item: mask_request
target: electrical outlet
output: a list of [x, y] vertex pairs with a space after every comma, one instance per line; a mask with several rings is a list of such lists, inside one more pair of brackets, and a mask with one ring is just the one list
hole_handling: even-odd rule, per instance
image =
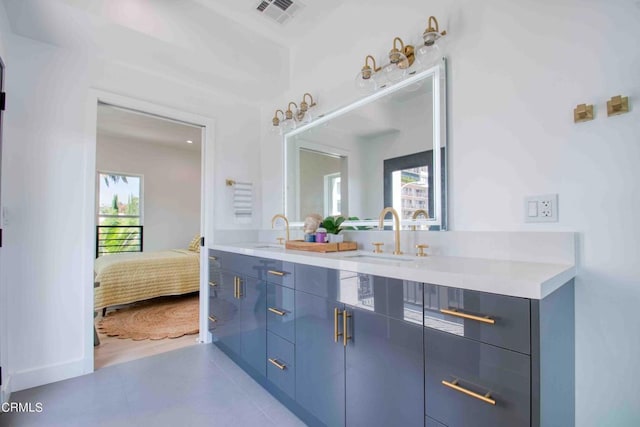
[[525, 222], [558, 222], [558, 194], [547, 194], [549, 195], [531, 196], [525, 198]]

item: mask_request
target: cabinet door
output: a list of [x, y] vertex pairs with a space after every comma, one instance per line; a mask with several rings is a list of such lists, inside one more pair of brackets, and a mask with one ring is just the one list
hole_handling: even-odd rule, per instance
[[212, 331], [214, 340], [217, 344], [239, 355], [241, 351], [241, 329], [240, 312], [241, 300], [236, 298], [235, 285], [238, 276], [233, 273], [218, 269], [210, 278], [217, 286], [210, 286], [210, 297], [209, 316], [215, 320]]
[[294, 297], [294, 290], [286, 287], [275, 284], [267, 283], [267, 325], [269, 330], [284, 338], [290, 342], [295, 342], [294, 323], [295, 318]]
[[243, 360], [257, 371], [261, 376], [266, 376], [266, 296], [267, 290], [265, 281], [249, 277], [245, 277], [240, 280], [239, 287], [241, 306], [241, 328], [242, 332], [241, 341], [241, 355]]
[[328, 426], [343, 426], [345, 411], [344, 366], [344, 348], [342, 340], [335, 341], [335, 326], [342, 332], [342, 322], [336, 325], [335, 320], [335, 309], [344, 310], [344, 305], [337, 302], [303, 292], [295, 291], [296, 319], [295, 335], [296, 347], [295, 361], [296, 369], [296, 380], [295, 385], [296, 401], [322, 423]]
[[368, 311], [347, 306], [346, 310], [351, 316], [347, 321], [347, 331], [351, 337], [346, 348], [346, 425], [351, 426], [415, 426], [422, 425], [424, 420], [423, 347], [423, 329], [421, 325], [416, 325]]

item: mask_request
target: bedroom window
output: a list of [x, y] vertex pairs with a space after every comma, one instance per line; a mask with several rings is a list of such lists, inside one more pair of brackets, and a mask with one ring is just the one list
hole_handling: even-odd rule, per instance
[[104, 172], [98, 172], [98, 198], [96, 244], [96, 257], [108, 254], [126, 252], [143, 252], [142, 187], [142, 176], [127, 174], [120, 174]]

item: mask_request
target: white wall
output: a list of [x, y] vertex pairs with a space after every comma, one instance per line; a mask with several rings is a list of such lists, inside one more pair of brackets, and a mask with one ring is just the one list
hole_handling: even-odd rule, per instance
[[[640, 8], [635, 0], [574, 0], [552, 1], [522, 0], [455, 1], [411, 0], [392, 2], [363, 0], [346, 2], [319, 28], [311, 31], [292, 54], [292, 89], [272, 104], [278, 105], [307, 91], [316, 95], [324, 112], [358, 97], [352, 81], [368, 52], [380, 56], [389, 50], [394, 35], [414, 40], [424, 29], [429, 15], [435, 15], [449, 35], [450, 202], [450, 225], [455, 230], [574, 230], [581, 233], [578, 277], [576, 283], [576, 426], [632, 426], [640, 424], [637, 385], [640, 381], [639, 341], [640, 319], [636, 314], [640, 298], [640, 270], [639, 257], [640, 221], [636, 218], [640, 208], [640, 145], [637, 140], [640, 133], [640, 50], [636, 47], [640, 36]], [[527, 195], [560, 193], [560, 221], [555, 224], [524, 224], [523, 219], [523, 198]], [[280, 164], [279, 142], [266, 132], [273, 105], [264, 107], [263, 164]], [[617, 94], [630, 96], [631, 113], [607, 119], [606, 100]], [[579, 103], [594, 103], [596, 110], [596, 121], [574, 125], [572, 110]], [[281, 186], [282, 178], [263, 168], [263, 181], [271, 187]], [[263, 210], [270, 214], [281, 209], [281, 202], [274, 197], [264, 200]]]
[[[1, 281], [8, 286], [6, 298], [12, 302], [6, 314], [10, 320], [8, 342], [8, 369], [15, 390], [50, 382], [86, 372], [87, 349], [84, 325], [89, 312], [84, 302], [86, 292], [92, 292], [91, 273], [83, 270], [93, 255], [85, 243], [92, 235], [93, 210], [81, 208], [92, 204], [84, 197], [94, 192], [95, 180], [85, 180], [95, 169], [91, 154], [91, 130], [85, 129], [90, 87], [121, 94], [216, 119], [215, 173], [216, 195], [224, 195], [224, 178], [254, 182], [258, 200], [260, 196], [258, 108], [239, 103], [221, 89], [220, 93], [185, 85], [152, 72], [135, 69], [12, 35], [8, 53], [11, 72], [6, 75], [11, 107], [7, 112], [3, 167], [3, 196], [9, 223], [5, 226]], [[257, 222], [241, 225], [234, 224], [231, 206], [225, 202], [215, 203], [214, 225], [219, 229], [256, 228]], [[262, 217], [258, 206], [256, 219]]]
[[98, 134], [97, 141], [96, 166], [98, 171], [119, 172], [143, 175], [143, 206], [144, 252], [179, 248], [186, 248], [193, 237], [200, 233], [200, 202], [201, 158], [199, 151], [175, 148], [144, 141], [138, 141]]

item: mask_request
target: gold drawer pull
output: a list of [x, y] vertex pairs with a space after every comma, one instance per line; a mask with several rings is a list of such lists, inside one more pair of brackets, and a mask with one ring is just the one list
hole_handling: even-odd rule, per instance
[[281, 370], [285, 370], [286, 369], [286, 365], [281, 363], [276, 359], [270, 358], [268, 358], [268, 361], [275, 366]]
[[217, 322], [217, 319], [213, 316], [209, 315], [211, 316], [208, 316], [208, 319], [212, 322]]
[[441, 313], [450, 315], [462, 318], [476, 321], [488, 324], [495, 324], [495, 320], [489, 317], [482, 317], [469, 314], [458, 311], [455, 309], [440, 309]]
[[216, 287], [217, 285], [218, 284], [213, 281], [209, 281], [209, 285], [213, 287]]
[[285, 274], [284, 272], [272, 270], [268, 270], [268, 273], [272, 275], [279, 276], [284, 276]]
[[217, 257], [213, 256], [209, 256], [208, 258], [213, 261], [217, 261]]
[[451, 382], [442, 379], [442, 384], [457, 391], [492, 405], [496, 405], [496, 402], [493, 398], [492, 400], [489, 391], [484, 395], [479, 394], [462, 387], [458, 385], [458, 381], [457, 379]]
[[286, 314], [286, 312], [281, 310], [279, 310], [275, 308], [270, 307], [267, 309], [271, 312], [276, 314], [280, 316], [285, 316]]

